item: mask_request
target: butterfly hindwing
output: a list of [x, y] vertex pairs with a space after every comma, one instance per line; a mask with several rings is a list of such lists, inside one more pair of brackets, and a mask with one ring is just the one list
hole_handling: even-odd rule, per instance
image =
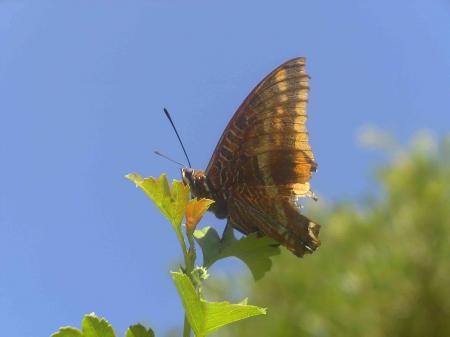
[[297, 205], [292, 199], [284, 198], [260, 198], [256, 200], [249, 197], [241, 193], [232, 193], [230, 200], [233, 200], [229, 206], [231, 223], [234, 227], [239, 229], [243, 225], [253, 224], [254, 229], [243, 233], [248, 234], [251, 232], [259, 232], [271, 237], [285, 246], [297, 256], [302, 256], [306, 253], [312, 253], [320, 244], [318, 237], [320, 226], [301, 214]]

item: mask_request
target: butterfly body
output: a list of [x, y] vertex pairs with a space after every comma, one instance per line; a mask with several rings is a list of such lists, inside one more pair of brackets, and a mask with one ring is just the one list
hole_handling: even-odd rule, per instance
[[270, 236], [298, 256], [313, 252], [320, 244], [318, 237], [320, 226], [301, 214], [296, 202], [299, 197], [315, 197], [310, 190], [309, 180], [317, 167], [308, 139], [308, 134], [305, 124], [309, 85], [309, 77], [304, 69], [305, 58], [296, 58], [281, 65], [262, 80], [244, 101], [231, 119], [220, 139], [205, 171], [182, 168], [183, 181], [190, 186], [193, 196], [213, 199], [215, 201], [210, 210], [219, 218], [227, 218], [229, 224], [245, 234], [256, 232]]
[[191, 187], [190, 189], [193, 196], [197, 198], [205, 198], [209, 199], [214, 200], [214, 203], [210, 206], [208, 210], [214, 213], [217, 218], [223, 219], [228, 217], [228, 211], [227, 204], [228, 196], [225, 191], [221, 191], [211, 184], [211, 183], [207, 178], [204, 171], [199, 170], [195, 170], [188, 168], [181, 169], [183, 182]]

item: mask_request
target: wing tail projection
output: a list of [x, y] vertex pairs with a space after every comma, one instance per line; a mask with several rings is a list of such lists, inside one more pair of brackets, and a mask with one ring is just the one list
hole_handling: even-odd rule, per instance
[[[300, 213], [298, 208], [295, 203], [287, 199], [258, 199], [257, 206], [247, 200], [249, 199], [241, 196], [233, 196], [232, 201], [232, 209], [230, 213], [231, 223], [238, 225], [237, 228], [245, 228], [251, 230], [248, 232], [261, 232], [271, 237], [282, 244], [296, 255], [300, 257], [313, 252], [320, 246], [320, 241], [318, 237], [321, 226], [315, 223], [305, 216]], [[262, 205], [264, 211], [260, 210]]]

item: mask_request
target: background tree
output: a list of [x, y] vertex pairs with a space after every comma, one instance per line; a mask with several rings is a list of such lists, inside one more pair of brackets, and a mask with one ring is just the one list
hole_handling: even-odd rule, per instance
[[388, 164], [378, 168], [376, 177], [381, 186], [381, 193], [361, 202], [335, 205], [327, 211], [321, 210], [318, 215], [324, 227], [321, 233], [323, 245], [317, 253], [300, 260], [286, 251], [274, 259], [274, 268], [260, 282], [247, 282], [252, 291], [251, 302], [269, 307], [268, 317], [253, 319], [220, 332], [220, 336], [269, 336], [273, 337], [326, 336], [369, 336], [373, 337], [390, 336], [406, 337], [441, 336], [450, 336], [450, 156], [450, 138], [436, 144], [427, 135], [417, 136], [407, 150], [395, 150], [393, 146], [388, 147], [393, 157]]

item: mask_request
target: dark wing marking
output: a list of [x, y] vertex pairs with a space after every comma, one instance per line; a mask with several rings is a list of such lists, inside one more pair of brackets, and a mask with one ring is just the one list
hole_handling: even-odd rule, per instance
[[240, 196], [233, 193], [232, 196], [233, 201], [230, 205], [230, 222], [233, 227], [239, 230], [243, 228], [249, 231], [243, 231], [245, 235], [254, 232], [261, 232], [271, 237], [281, 243], [298, 256], [302, 256], [306, 253], [312, 253], [320, 244], [318, 237], [320, 226], [301, 214], [297, 205], [291, 200], [285, 198], [279, 199], [260, 199], [256, 205], [249, 202], [249, 198]]

